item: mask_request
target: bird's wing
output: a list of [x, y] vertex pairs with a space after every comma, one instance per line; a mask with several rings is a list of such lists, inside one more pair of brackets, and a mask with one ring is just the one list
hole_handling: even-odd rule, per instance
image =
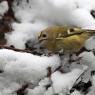
[[55, 38], [59, 40], [66, 38], [67, 37], [68, 37], [76, 35], [80, 35], [86, 32], [92, 35], [95, 34], [95, 30], [87, 29], [81, 29], [81, 31], [76, 31], [72, 32], [68, 31], [64, 32], [61, 32], [61, 34], [57, 34], [59, 35]]
[[60, 36], [57, 36], [56, 39], [60, 40], [65, 38], [68, 37], [76, 35], [80, 35], [85, 32], [81, 31], [78, 31], [80, 32], [74, 32], [70, 33], [66, 32], [67, 33], [61, 33]]
[[91, 33], [95, 33], [95, 30], [87, 29], [82, 29], [85, 30], [87, 32]]

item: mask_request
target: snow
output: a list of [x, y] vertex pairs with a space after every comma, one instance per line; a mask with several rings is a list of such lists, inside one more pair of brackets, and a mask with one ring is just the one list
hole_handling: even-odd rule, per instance
[[28, 94], [26, 95], [44, 95], [45, 91], [46, 91], [44, 87], [43, 86], [39, 86], [34, 89], [33, 90], [29, 89], [28, 90]]
[[88, 50], [93, 50], [95, 47], [95, 36], [92, 37], [86, 41], [85, 46]]
[[[0, 74], [0, 83], [1, 87], [0, 88], [0, 92], [2, 89], [2, 93], [6, 93], [6, 95], [9, 93], [9, 94], [14, 92], [15, 91], [23, 85], [23, 84], [31, 82], [29, 83], [31, 83], [35, 86], [34, 87], [38, 84], [42, 86], [42, 89], [41, 87], [35, 88], [35, 91], [33, 88], [33, 91], [30, 93], [34, 93], [33, 95], [39, 95], [39, 92], [38, 94], [35, 94], [34, 91], [37, 92], [38, 88], [40, 93], [41, 88], [43, 92], [43, 88], [44, 89], [46, 88], [41, 84], [45, 84], [43, 82], [47, 83], [44, 81], [40, 83], [39, 82], [39, 80], [47, 76], [48, 71], [47, 70], [48, 67], [51, 67], [53, 73], [54, 71], [60, 64], [60, 60], [59, 56], [55, 55], [50, 57], [43, 56], [39, 56], [28, 53], [23, 53], [12, 51], [14, 50], [1, 49], [0, 52], [0, 70], [3, 70], [4, 72]], [[48, 81], [47, 78], [46, 81]], [[8, 88], [7, 86], [8, 84]]]
[[82, 55], [81, 53], [79, 57], [82, 57], [81, 62], [81, 64], [87, 65], [89, 68], [90, 69], [95, 70], [95, 57], [93, 53], [91, 52], [83, 52]]
[[90, 29], [94, 29], [95, 24], [95, 20], [94, 19], [91, 15], [87, 10], [82, 8], [77, 8], [79, 9], [74, 10], [71, 15], [71, 23], [79, 27]]
[[[95, 7], [93, 2], [95, 2], [94, 0], [83, 0], [85, 1], [79, 0], [52, 0], [53, 1], [49, 0], [45, 1], [46, 0], [40, 0], [36, 2], [37, 1], [32, 0], [29, 5], [26, 5], [24, 4], [22, 2], [20, 7], [16, 6], [15, 10], [14, 8], [15, 12], [16, 10], [15, 14], [16, 12], [16, 17], [21, 19], [22, 22], [23, 21], [25, 21], [25, 19], [26, 18], [30, 19], [30, 21], [36, 21], [40, 19], [41, 21], [53, 23], [51, 24], [55, 25], [53, 24], [64, 25], [72, 25], [84, 28], [89, 26], [90, 24], [90, 28], [95, 26], [95, 21], [92, 16], [91, 16], [89, 11], [92, 9], [94, 9]], [[27, 15], [22, 16], [19, 14], [24, 11], [23, 10], [24, 8]], [[20, 12], [16, 11], [17, 10], [22, 11]], [[30, 14], [30, 18], [28, 18], [29, 16], [29, 12]], [[87, 7], [91, 7], [92, 8], [87, 8]], [[27, 8], [24, 6], [28, 6]], [[34, 4], [33, 5], [33, 6], [30, 5]], [[24, 19], [24, 20], [22, 20], [22, 18]], [[28, 15], [27, 13], [28, 11]], [[57, 12], [57, 16], [56, 14]]]
[[16, 89], [20, 88], [20, 85], [17, 83], [7, 79], [4, 77], [0, 76], [0, 95], [6, 95], [10, 94], [16, 90]]
[[51, 86], [45, 93], [44, 95], [54, 95], [53, 88]]
[[0, 4], [0, 19], [2, 15], [3, 17], [4, 13], [6, 13], [7, 12], [9, 8], [8, 5], [7, 1], [2, 1]]
[[93, 75], [92, 78], [92, 86], [88, 94], [86, 95], [94, 95], [95, 93], [95, 75]]
[[5, 50], [0, 50], [0, 63], [1, 63], [0, 65], [2, 65], [2, 68], [0, 68], [4, 70], [4, 73], [7, 77], [7, 74], [10, 79], [11, 77], [11, 80], [16, 80], [14, 81], [22, 80], [22, 82], [30, 82], [34, 83], [39, 81], [39, 80], [47, 75], [47, 68], [50, 67], [52, 68], [52, 73], [60, 64], [60, 58], [56, 55], [50, 57], [42, 56], [43, 57], [39, 56], [38, 56], [26, 53], [14, 52], [16, 51], [9, 50], [3, 49]]
[[[88, 67], [87, 75], [85, 76], [84, 81], [89, 76], [92, 81], [93, 85], [88, 94], [86, 95], [95, 95], [93, 94], [95, 91], [92, 89], [95, 89], [95, 76], [91, 77], [90, 72], [95, 69], [95, 57], [93, 53], [84, 51], [86, 52], [81, 53], [78, 57], [82, 57], [80, 61], [79, 59], [80, 64], [76, 64], [77, 62], [73, 63], [73, 61], [71, 66], [69, 63], [69, 57], [66, 55], [62, 56], [61, 58], [57, 55], [48, 56], [42, 55], [43, 56], [35, 55], [28, 53], [18, 52], [11, 50], [4, 49], [0, 49], [0, 70], [3, 71], [0, 75], [0, 95], [16, 95], [16, 90], [22, 87], [23, 84], [32, 83], [32, 86], [27, 88], [27, 92], [26, 95], [55, 95], [53, 94], [64, 95], [69, 94], [69, 92], [79, 76], [83, 73], [85, 69], [84, 67]], [[29, 0], [29, 3], [26, 3], [26, 0], [15, 0], [12, 7], [16, 18], [17, 19], [19, 20], [19, 24], [18, 22], [12, 22], [11, 24], [13, 31], [5, 34], [5, 37], [7, 41], [8, 46], [12, 45], [16, 48], [23, 49], [25, 49], [25, 43], [30, 40], [31, 42], [31, 47], [38, 42], [37, 41], [37, 37], [39, 32], [49, 26], [56, 25], [75, 26], [88, 29], [95, 29], [95, 20], [90, 13], [92, 11], [90, 10], [95, 10], [95, 0]], [[9, 7], [7, 1], [4, 1], [0, 2], [0, 20], [4, 14], [8, 11]], [[86, 48], [91, 50], [95, 48], [95, 41], [94, 37], [89, 38], [85, 44]], [[48, 70], [46, 69], [51, 66], [51, 76], [47, 77]], [[79, 91], [75, 90], [71, 95], [82, 95]], [[61, 65], [62, 65], [62, 69], [64, 69], [65, 73], [63, 73], [59, 70], [55, 70]], [[66, 66], [68, 67], [69, 64], [70, 66], [70, 70], [67, 70]], [[47, 90], [45, 87], [49, 85], [50, 85]], [[75, 55], [73, 59], [77, 59]]]
[[61, 73], [57, 71], [58, 72], [53, 73], [51, 79], [52, 79], [54, 91], [56, 94], [61, 93], [68, 93], [69, 91], [72, 87], [77, 79], [83, 72], [83, 70], [77, 69], [73, 69], [71, 72], [64, 74]]

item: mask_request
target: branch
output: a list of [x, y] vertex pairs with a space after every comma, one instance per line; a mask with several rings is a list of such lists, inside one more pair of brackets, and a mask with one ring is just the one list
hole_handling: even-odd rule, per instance
[[25, 95], [25, 92], [29, 85], [30, 84], [24, 84], [26, 85], [22, 85], [22, 87], [16, 91], [17, 95]]
[[88, 67], [86, 68], [85, 69], [78, 78], [77, 78], [72, 87], [75, 85], [79, 78], [83, 76], [84, 74], [88, 69]]
[[0, 49], [7, 49], [19, 52], [23, 52], [30, 53], [36, 55], [41, 55], [43, 54], [34, 50], [36, 49], [18, 49], [13, 47], [15, 46], [10, 46], [0, 45]]
[[13, 46], [8, 47], [10, 46], [0, 45], [0, 49], [7, 49], [16, 51], [20, 52], [24, 52], [31, 53], [31, 50], [26, 50], [14, 48]]

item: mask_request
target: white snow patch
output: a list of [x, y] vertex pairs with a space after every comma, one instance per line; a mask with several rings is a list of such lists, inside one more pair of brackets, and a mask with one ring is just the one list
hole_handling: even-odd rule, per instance
[[[4, 49], [0, 50], [0, 66], [1, 68], [3, 64], [3, 66], [4, 74], [9, 78], [11, 78], [11, 80], [21, 81], [20, 80], [23, 82], [24, 81], [29, 82], [33, 82], [31, 83], [37, 82], [42, 78], [44, 78], [47, 74], [48, 71], [47, 70], [48, 67], [52, 67], [51, 68], [53, 72], [60, 64], [60, 58], [56, 55], [50, 57], [42, 56], [38, 56], [28, 53], [22, 53], [13, 51], [11, 50]], [[5, 61], [2, 61], [3, 60]]]
[[0, 16], [1, 16], [5, 15], [3, 14], [7, 12], [9, 8], [8, 5], [7, 1], [2, 1], [0, 4]]
[[68, 93], [70, 89], [71, 89], [75, 82], [78, 77], [82, 74], [84, 70], [77, 69], [73, 69], [71, 72], [64, 74], [61, 73], [57, 71], [58, 72], [53, 73], [51, 78], [53, 83], [54, 92], [57, 93], [64, 93], [62, 94], [67, 93]]
[[95, 57], [93, 53], [91, 52], [84, 52], [80, 54], [79, 57], [82, 57], [80, 61], [82, 62], [80, 63], [86, 65], [90, 68], [89, 69], [95, 70]]

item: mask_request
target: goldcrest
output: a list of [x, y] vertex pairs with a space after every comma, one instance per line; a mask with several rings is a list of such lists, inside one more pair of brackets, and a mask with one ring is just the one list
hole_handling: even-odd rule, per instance
[[38, 37], [39, 42], [43, 48], [44, 48], [54, 53], [61, 51], [63, 51], [65, 53], [72, 53], [70, 54], [78, 52], [82, 47], [84, 47], [85, 42], [92, 36], [95, 34], [95, 30], [86, 29], [82, 29], [77, 27], [69, 27], [63, 26], [65, 27], [61, 26], [51, 26], [53, 27], [49, 27], [40, 32], [40, 35]]

